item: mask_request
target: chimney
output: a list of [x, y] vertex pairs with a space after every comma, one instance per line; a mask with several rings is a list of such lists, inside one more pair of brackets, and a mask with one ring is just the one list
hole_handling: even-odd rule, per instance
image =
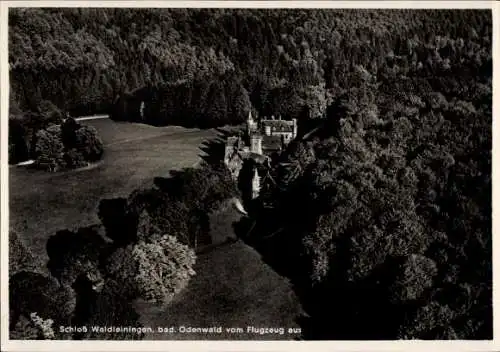
[[292, 119], [293, 126], [292, 137], [292, 138], [296, 138], [298, 130], [297, 127], [297, 119], [296, 118]]

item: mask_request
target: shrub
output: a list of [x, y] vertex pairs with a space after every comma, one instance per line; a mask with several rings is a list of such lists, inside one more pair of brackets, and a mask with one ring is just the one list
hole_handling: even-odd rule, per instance
[[61, 130], [63, 143], [65, 147], [69, 149], [76, 148], [76, 140], [77, 142], [76, 134], [76, 130], [80, 128], [81, 126], [76, 120], [70, 117], [69, 116], [61, 125]]
[[125, 296], [129, 299], [136, 299], [139, 295], [138, 288], [135, 281], [133, 279], [137, 273], [138, 269], [138, 264], [133, 255], [133, 249], [134, 245], [130, 245], [127, 247], [120, 247], [115, 250], [106, 261], [105, 272], [106, 276], [115, 280], [121, 283], [122, 286], [120, 290], [122, 296]]
[[186, 246], [179, 243], [175, 237], [169, 236], [164, 236], [156, 243], [147, 243], [141, 242], [135, 246], [133, 254], [135, 258], [139, 261], [139, 271], [136, 279], [145, 298], [161, 301], [167, 297], [178, 293], [195, 273], [193, 269], [195, 262], [195, 255], [193, 250]]
[[29, 319], [23, 315], [20, 318], [16, 324], [11, 329], [10, 338], [17, 340], [42, 340], [55, 339], [56, 336], [53, 327], [53, 323], [54, 323], [52, 319], [44, 319], [38, 316], [36, 312], [30, 313]]
[[92, 282], [99, 286], [102, 279], [99, 268], [101, 257], [107, 247], [105, 240], [91, 228], [82, 228], [76, 233], [67, 230], [59, 231], [47, 241], [47, 251], [49, 258], [48, 267], [54, 277], [62, 283], [66, 285], [73, 285], [78, 277], [83, 274]]
[[161, 303], [167, 301], [186, 286], [190, 278], [195, 274], [193, 267], [196, 259], [194, 251], [187, 246], [180, 243], [175, 237], [166, 235], [162, 237], [157, 241], [150, 243], [142, 241], [117, 251], [110, 257], [106, 267], [106, 273], [118, 282], [128, 282], [139, 297], [147, 301], [153, 301]]
[[115, 198], [113, 199], [102, 199], [99, 204], [98, 209], [98, 216], [106, 232], [106, 236], [112, 240], [116, 246], [125, 246], [135, 241], [137, 237], [136, 230], [136, 220], [129, 210], [127, 199], [123, 198]]
[[30, 317], [31, 313], [36, 312], [41, 317], [50, 317], [56, 325], [65, 325], [69, 324], [76, 305], [76, 298], [74, 292], [69, 286], [61, 285], [52, 277], [32, 272], [22, 271], [11, 276], [9, 284], [9, 297], [10, 321], [12, 328], [16, 325], [21, 316]]
[[13, 275], [18, 272], [23, 270], [27, 271], [31, 271], [35, 270], [38, 266], [35, 261], [34, 257], [30, 250], [26, 247], [19, 237], [17, 232], [11, 230], [9, 233], [9, 275]]
[[199, 208], [207, 212], [215, 209], [224, 201], [238, 194], [237, 188], [228, 168], [223, 163], [213, 165], [209, 164], [202, 164], [200, 168], [192, 168], [184, 170], [184, 172], [175, 174], [169, 184], [160, 185], [162, 189], [182, 200], [192, 208]]
[[35, 157], [36, 164], [38, 168], [50, 171], [57, 171], [63, 163], [64, 147], [61, 137], [61, 132], [60, 127], [56, 125], [53, 125], [46, 129], [36, 132]]
[[9, 140], [8, 144], [9, 148], [9, 163], [13, 164], [24, 161], [29, 159], [28, 131], [24, 125], [22, 120], [18, 118], [9, 118], [9, 130], [8, 128], [9, 137], [8, 135]]
[[40, 329], [43, 339], [54, 339], [55, 337], [54, 331], [52, 327], [53, 323], [53, 319], [44, 319], [38, 316], [36, 312], [32, 313], [31, 313], [30, 317], [36, 327]]
[[86, 166], [88, 163], [85, 159], [84, 155], [76, 149], [74, 148], [67, 150], [64, 154], [64, 159], [65, 167], [69, 169], [74, 169]]
[[[51, 171], [56, 171], [60, 169], [73, 169], [85, 166], [90, 162], [94, 162], [98, 160], [102, 157], [104, 149], [103, 144], [94, 128], [89, 126], [79, 125], [73, 118], [68, 118], [60, 125], [51, 125], [47, 128], [38, 130], [35, 135], [34, 159], [37, 160], [35, 164], [38, 168]], [[18, 159], [18, 155], [22, 154], [23, 148], [21, 141], [13, 140], [10, 147], [12, 158]], [[15, 131], [18, 140], [22, 137], [23, 133], [19, 128]]]
[[[161, 179], [161, 181], [169, 190], [151, 188], [153, 189], [136, 191], [131, 194], [127, 201], [127, 211], [129, 215], [129, 221], [134, 222], [136, 231], [133, 242], [139, 240], [148, 241], [153, 240], [161, 234], [167, 233], [171, 236], [175, 237], [183, 244], [194, 246], [194, 238], [199, 232], [195, 225], [202, 225], [201, 220], [198, 215], [193, 213], [190, 208], [194, 205], [176, 194], [173, 196], [169, 193], [174, 180], [170, 179]], [[149, 226], [155, 229], [148, 230]], [[158, 177], [155, 182], [160, 182]]]
[[48, 100], [45, 100], [41, 101], [38, 107], [38, 116], [39, 114], [41, 120], [47, 123], [60, 123], [63, 119], [63, 114], [61, 110], [54, 104], [50, 101]]
[[[91, 305], [88, 319], [82, 323], [88, 326], [131, 326], [139, 328], [143, 326], [139, 320], [140, 316], [135, 310], [131, 303], [129, 292], [127, 291], [129, 287], [121, 281], [107, 280], [102, 290], [97, 296], [95, 300]], [[114, 340], [139, 340], [144, 337], [144, 333], [126, 332], [116, 332], [106, 333], [92, 332], [90, 328], [87, 333], [80, 338], [85, 339]]]
[[96, 129], [90, 126], [83, 125], [75, 131], [76, 145], [77, 150], [82, 154], [85, 160], [92, 162], [99, 160], [102, 156], [104, 151], [103, 144], [101, 140], [98, 136]]
[[[36, 159], [37, 153], [37, 141], [39, 137], [37, 134], [44, 129], [48, 129], [61, 123], [64, 114], [50, 101], [42, 101], [35, 111], [22, 111], [17, 103], [16, 99], [11, 99], [9, 106], [9, 163], [16, 163], [27, 160], [31, 157]], [[58, 158], [50, 155], [48, 144], [56, 146], [56, 155], [58, 150], [57, 144], [47, 142], [47, 138], [52, 139], [42, 133], [42, 145], [38, 145], [39, 150], [51, 159]], [[50, 162], [42, 162], [42, 168], [51, 168]]]
[[154, 220], [145, 209], [140, 214], [138, 218], [137, 231], [137, 236], [139, 240], [145, 242], [152, 241], [156, 241], [160, 239], [159, 235], [160, 231], [157, 225]]
[[21, 315], [15, 325], [10, 327], [10, 339], [15, 340], [36, 340], [43, 339], [43, 336], [40, 330], [34, 323], [31, 319], [23, 315]]

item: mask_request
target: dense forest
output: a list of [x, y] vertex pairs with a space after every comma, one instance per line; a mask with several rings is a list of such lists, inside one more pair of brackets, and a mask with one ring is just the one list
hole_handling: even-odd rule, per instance
[[270, 170], [262, 195], [267, 207], [252, 206], [252, 219], [240, 226], [249, 243], [258, 248], [270, 264], [293, 281], [309, 317], [303, 329], [305, 339], [492, 339], [491, 135], [492, 115], [492, 19], [490, 10], [398, 10], [100, 9], [15, 9], [9, 13], [9, 53], [11, 84], [11, 108], [21, 125], [44, 114], [40, 107], [49, 103], [74, 116], [106, 112], [119, 120], [140, 121], [156, 125], [176, 124], [188, 126], [211, 127], [242, 122], [250, 109], [262, 115], [280, 114], [287, 118], [298, 118], [301, 126], [315, 125], [316, 129], [300, 140], [294, 141]]
[[[213, 124], [242, 120], [250, 105], [265, 115], [280, 113], [288, 118], [300, 116], [323, 117], [327, 106], [356, 82], [359, 70], [377, 78], [390, 71], [401, 76], [413, 65], [421, 64], [420, 77], [448, 68], [447, 73], [451, 77], [456, 66], [451, 59], [465, 60], [482, 71], [488, 71], [489, 41], [491, 34], [491, 16], [487, 11], [377, 10], [338, 10], [160, 9], [61, 9], [11, 9], [9, 17], [9, 54], [11, 85], [11, 105], [17, 105], [24, 111], [38, 111], [41, 101], [48, 101], [74, 116], [112, 111], [118, 97], [139, 90], [153, 102], [151, 109], [162, 112], [164, 123], [192, 123], [204, 118], [213, 120]], [[118, 104], [118, 112], [123, 110], [123, 104]]]

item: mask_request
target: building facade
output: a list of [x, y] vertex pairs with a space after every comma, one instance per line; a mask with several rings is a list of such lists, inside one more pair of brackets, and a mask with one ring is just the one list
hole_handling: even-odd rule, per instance
[[297, 120], [282, 120], [280, 116], [277, 119], [273, 116], [268, 119], [264, 118], [259, 120], [255, 120], [250, 111], [249, 113], [244, 136], [234, 136], [228, 137], [225, 147], [224, 163], [227, 165], [234, 179], [238, 180], [241, 171], [245, 162], [250, 162], [254, 164], [253, 176], [251, 180], [247, 181], [251, 183], [251, 199], [258, 198], [260, 187], [260, 177], [257, 171], [257, 165], [261, 165], [269, 163], [270, 156], [274, 153], [280, 153], [297, 135]]

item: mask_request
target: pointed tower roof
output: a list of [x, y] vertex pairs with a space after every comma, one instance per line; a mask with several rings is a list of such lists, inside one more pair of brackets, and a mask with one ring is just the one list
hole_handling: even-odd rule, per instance
[[251, 110], [249, 110], [248, 119], [249, 121], [253, 120], [252, 114]]

